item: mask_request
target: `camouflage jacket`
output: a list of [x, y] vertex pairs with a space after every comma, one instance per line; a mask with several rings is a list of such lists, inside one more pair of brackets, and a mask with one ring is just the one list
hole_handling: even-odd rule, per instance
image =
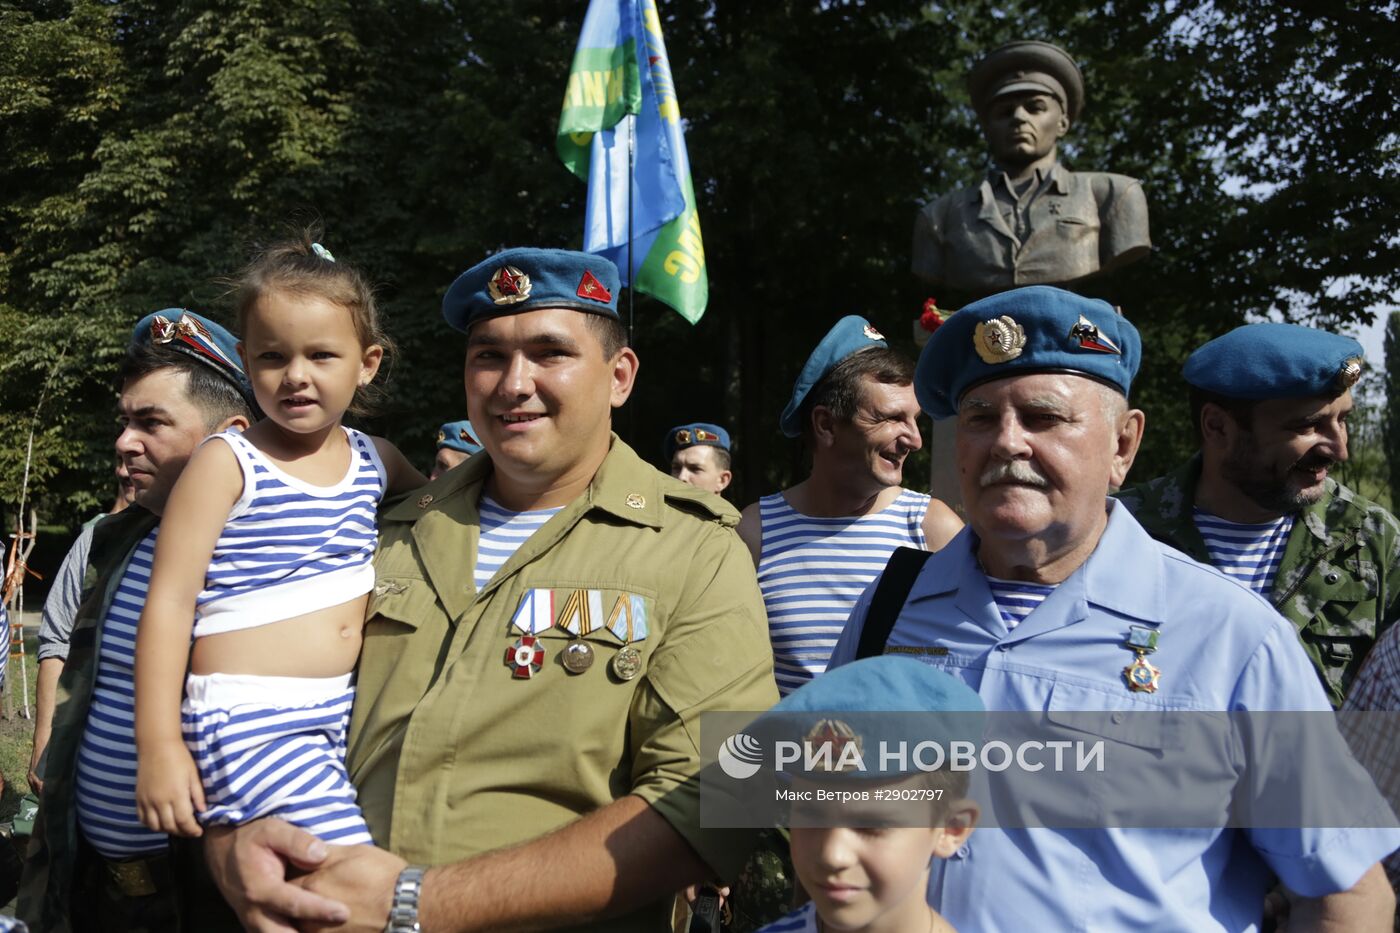
[[[1348, 687], [1377, 638], [1400, 614], [1400, 522], [1382, 507], [1328, 478], [1322, 499], [1300, 512], [1290, 535], [1269, 598], [1282, 615], [1298, 628], [1303, 646], [1316, 667], [1335, 707], [1340, 705]], [[1116, 494], [1152, 536], [1205, 563], [1211, 563], [1204, 540], [1193, 521], [1192, 509], [1202, 466], [1199, 453], [1177, 471]]]

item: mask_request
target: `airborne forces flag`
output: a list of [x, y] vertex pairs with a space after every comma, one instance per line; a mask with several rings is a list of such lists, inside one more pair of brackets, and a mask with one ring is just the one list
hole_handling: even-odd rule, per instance
[[[703, 315], [709, 295], [704, 253], [678, 103], [655, 0], [591, 0], [572, 64], [557, 133], [557, 149], [566, 167], [589, 184], [583, 250], [606, 255], [622, 271], [622, 282], [665, 302], [693, 324]], [[633, 169], [629, 172], [628, 141], [634, 146]], [[628, 265], [628, 238], [632, 240], [631, 269]]]

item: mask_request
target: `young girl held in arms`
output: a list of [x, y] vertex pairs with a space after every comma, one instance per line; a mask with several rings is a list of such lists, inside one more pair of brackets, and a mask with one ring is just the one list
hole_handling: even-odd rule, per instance
[[136, 673], [137, 802], [140, 819], [154, 831], [199, 836], [203, 825], [239, 824], [264, 816], [277, 816], [337, 844], [371, 843], [343, 761], [366, 600], [373, 587], [377, 505], [382, 497], [426, 482], [391, 444], [340, 424], [374, 379], [388, 343], [379, 326], [373, 295], [365, 279], [308, 238], [273, 245], [241, 273], [236, 292], [243, 363], [265, 418], [244, 431], [215, 434], [195, 452], [169, 497], [156, 550], [148, 598], [138, 626]]

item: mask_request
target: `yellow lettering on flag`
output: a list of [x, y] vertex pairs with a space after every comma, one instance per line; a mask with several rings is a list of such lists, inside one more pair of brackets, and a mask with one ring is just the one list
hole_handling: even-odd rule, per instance
[[704, 251], [697, 211], [691, 210], [688, 214], [684, 230], [677, 239], [680, 249], [672, 250], [664, 260], [663, 267], [667, 274], [679, 277], [684, 284], [691, 285], [698, 281], [704, 266]]
[[590, 106], [602, 107], [606, 105], [605, 85], [608, 72], [583, 72], [581, 76], [583, 80], [584, 89], [585, 105]]

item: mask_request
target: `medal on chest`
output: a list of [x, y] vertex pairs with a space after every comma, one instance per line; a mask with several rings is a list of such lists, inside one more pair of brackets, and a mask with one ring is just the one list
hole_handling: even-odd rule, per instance
[[513, 645], [507, 648], [505, 656], [505, 664], [512, 668], [512, 677], [516, 679], [529, 679], [540, 672], [545, 658], [545, 652], [534, 635], [523, 635]]
[[1134, 661], [1123, 669], [1123, 675], [1131, 692], [1156, 693], [1162, 672], [1147, 660], [1147, 656], [1157, 650], [1157, 644], [1160, 633], [1155, 629], [1139, 626], [1130, 626], [1130, 631], [1123, 645], [1133, 651], [1135, 655]]

